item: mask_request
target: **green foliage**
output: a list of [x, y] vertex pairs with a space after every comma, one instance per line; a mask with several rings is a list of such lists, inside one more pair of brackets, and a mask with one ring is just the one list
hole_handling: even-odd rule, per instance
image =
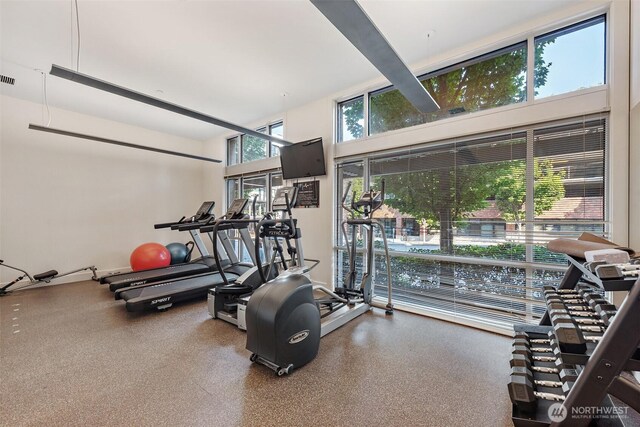
[[256, 137], [249, 135], [242, 135], [242, 156], [243, 162], [247, 162], [257, 160], [264, 159], [266, 156], [268, 144], [267, 140]]
[[363, 96], [357, 99], [352, 101], [347, 104], [343, 104], [342, 108], [342, 112], [347, 129], [355, 139], [363, 137], [364, 128], [361, 122], [363, 121], [364, 113], [364, 105]]
[[435, 113], [421, 113], [412, 106], [398, 90], [390, 90], [376, 94], [371, 97], [370, 112], [370, 127], [373, 134], [429, 122], [450, 116], [456, 110], [467, 112], [477, 111], [523, 101], [526, 99], [526, 64], [527, 58], [526, 49], [519, 49], [490, 59], [423, 80], [422, 83], [441, 108]]
[[[499, 243], [487, 246], [471, 245], [455, 245], [453, 251], [455, 255], [469, 257], [488, 258], [500, 260], [517, 261], [526, 261], [526, 245], [515, 243]], [[538, 262], [566, 264], [566, 256], [562, 254], [551, 252], [544, 246], [535, 245], [533, 248], [533, 259]], [[409, 253], [434, 254], [443, 254], [442, 250], [434, 249], [410, 248]]]
[[422, 223], [429, 223], [434, 224], [440, 221], [444, 210], [451, 221], [458, 221], [462, 219], [470, 212], [486, 207], [486, 200], [491, 195], [494, 173], [492, 165], [475, 165], [463, 167], [404, 173], [385, 176], [387, 197], [386, 204], [393, 208], [410, 215]]
[[[518, 228], [525, 218], [526, 186], [526, 163], [522, 161], [513, 161], [504, 164], [500, 167], [501, 171], [496, 176], [494, 187], [494, 193], [497, 207], [501, 210], [505, 219], [514, 221]], [[555, 202], [563, 198], [565, 194], [563, 182], [565, 175], [565, 170], [555, 171], [553, 163], [549, 160], [534, 159], [534, 211], [537, 216], [551, 208]]]

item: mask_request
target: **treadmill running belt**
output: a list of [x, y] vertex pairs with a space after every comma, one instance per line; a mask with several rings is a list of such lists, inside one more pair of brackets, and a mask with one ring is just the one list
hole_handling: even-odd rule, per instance
[[207, 272], [213, 270], [210, 266], [201, 262], [191, 262], [193, 263], [182, 264], [166, 267], [161, 269], [157, 269], [134, 272], [120, 275], [105, 279], [105, 283], [109, 283], [109, 289], [113, 292], [119, 289], [131, 286], [135, 286], [151, 282], [169, 280], [175, 279], [181, 277], [194, 275]]
[[[126, 309], [129, 311], [141, 311], [153, 308], [167, 308], [174, 303], [206, 296], [209, 289], [222, 285], [224, 282], [219, 272], [205, 275], [168, 282], [160, 283], [155, 285], [127, 290], [120, 294], [120, 298], [126, 301]], [[230, 273], [226, 273], [228, 280], [234, 281], [240, 276]]]

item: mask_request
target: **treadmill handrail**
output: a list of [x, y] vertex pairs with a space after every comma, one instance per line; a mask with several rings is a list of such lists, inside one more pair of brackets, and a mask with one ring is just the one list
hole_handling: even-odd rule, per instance
[[218, 271], [222, 278], [225, 286], [229, 286], [229, 282], [223, 269], [221, 265], [221, 262], [217, 248], [218, 238], [218, 232], [221, 225], [227, 224], [246, 223], [246, 224], [259, 222], [255, 219], [217, 219], [214, 224], [201, 228], [201, 231], [206, 232], [212, 231], [213, 239], [212, 241], [214, 250], [214, 257]]
[[183, 223], [186, 218], [184, 215], [180, 220], [171, 222], [165, 223], [154, 224], [154, 229], [158, 229], [167, 228], [174, 226], [174, 225]]
[[178, 231], [186, 231], [190, 230], [199, 229], [204, 226], [210, 224], [213, 220], [214, 222], [216, 217], [212, 216], [204, 220], [203, 220], [191, 222], [180, 224], [176, 224], [175, 227]]

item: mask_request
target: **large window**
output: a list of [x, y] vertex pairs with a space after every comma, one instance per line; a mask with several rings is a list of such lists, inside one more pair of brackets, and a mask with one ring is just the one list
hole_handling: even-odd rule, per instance
[[596, 18], [535, 38], [535, 68], [536, 98], [540, 98], [605, 84], [605, 17], [601, 16]]
[[[560, 280], [566, 267], [565, 257], [546, 251], [546, 243], [556, 237], [577, 237], [583, 230], [606, 236], [608, 231], [605, 220], [605, 118], [595, 117], [549, 125], [535, 126], [477, 137], [426, 145], [386, 154], [373, 155], [359, 161], [339, 165], [337, 171], [338, 188], [343, 190], [349, 180], [358, 192], [370, 186], [379, 187], [384, 178], [386, 190], [385, 207], [376, 213], [383, 223], [392, 255], [392, 280], [396, 302], [449, 313], [455, 316], [477, 319], [504, 327], [516, 321], [535, 321], [544, 311], [541, 286]], [[342, 239], [338, 235], [336, 284], [341, 282], [348, 265]], [[375, 284], [385, 285], [386, 277], [385, 261], [380, 250], [375, 259]], [[344, 210], [338, 209], [338, 220], [344, 217]], [[384, 294], [384, 285], [376, 292]]]
[[230, 177], [226, 178], [226, 194], [227, 206], [235, 199], [239, 197], [245, 197], [249, 199], [246, 212], [253, 216], [253, 203], [255, 198], [255, 214], [259, 218], [271, 209], [271, 200], [275, 195], [276, 190], [284, 185], [281, 172], [275, 171], [270, 173], [263, 173], [241, 177]]
[[[605, 84], [605, 48], [606, 42], [605, 19], [604, 15], [556, 31], [530, 38], [519, 43], [417, 77], [441, 108], [434, 113], [421, 113], [393, 86], [378, 89], [352, 98], [337, 104], [336, 129], [336, 141], [341, 142], [435, 121], [463, 114], [476, 112], [517, 103], [535, 101], [527, 98], [527, 93], [533, 93], [535, 99]], [[530, 41], [534, 47], [534, 54], [529, 58], [527, 46]]]
[[[279, 156], [279, 147], [275, 144], [265, 139], [249, 135], [241, 134], [227, 139], [227, 166], [236, 164], [249, 162], [264, 159], [268, 157], [275, 157]], [[257, 129], [255, 130], [258, 132], [282, 138], [284, 134], [284, 129], [283, 122], [279, 121]]]
[[369, 134], [375, 134], [425, 123], [456, 115], [493, 108], [526, 100], [526, 76], [527, 54], [526, 42], [518, 44], [492, 53], [418, 78], [441, 108], [433, 113], [421, 113], [397, 90], [390, 87], [369, 94]]

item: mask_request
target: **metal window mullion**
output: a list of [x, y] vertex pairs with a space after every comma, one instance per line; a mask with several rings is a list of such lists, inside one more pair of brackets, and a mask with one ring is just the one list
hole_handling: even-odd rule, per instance
[[370, 93], [366, 92], [362, 94], [363, 98], [363, 136], [361, 137], [365, 138], [369, 136], [369, 94]]
[[526, 79], [527, 91], [527, 97], [526, 104], [532, 104], [534, 100], [535, 96], [535, 40], [533, 36], [530, 36], [527, 41], [527, 75]]
[[[526, 177], [525, 228], [525, 260], [526, 264], [525, 271], [525, 285], [528, 289], [533, 287], [533, 268], [531, 265], [534, 261], [534, 252], [533, 248], [534, 240], [534, 221], [535, 217], [534, 212], [534, 192], [535, 188], [534, 175], [534, 134], [532, 128], [527, 131], [526, 156]], [[527, 302], [526, 308], [528, 320], [533, 317], [533, 306]], [[532, 299], [531, 291], [527, 290], [526, 295], [527, 299]]]

